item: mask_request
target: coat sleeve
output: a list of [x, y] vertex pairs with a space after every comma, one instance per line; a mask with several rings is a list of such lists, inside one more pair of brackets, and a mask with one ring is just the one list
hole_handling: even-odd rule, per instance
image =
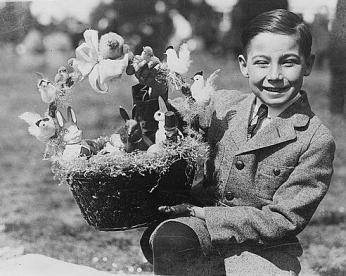
[[314, 134], [307, 149], [301, 155], [297, 165], [287, 180], [278, 188], [273, 197], [272, 203], [265, 206], [260, 209], [249, 206], [221, 207], [205, 207], [206, 223], [214, 245], [228, 243], [241, 243], [247, 241], [253, 241], [262, 244], [289, 236], [296, 235], [303, 230], [311, 218], [320, 202], [327, 192], [330, 182], [333, 170], [332, 163], [334, 158], [335, 146], [333, 138], [326, 127], [321, 125]]

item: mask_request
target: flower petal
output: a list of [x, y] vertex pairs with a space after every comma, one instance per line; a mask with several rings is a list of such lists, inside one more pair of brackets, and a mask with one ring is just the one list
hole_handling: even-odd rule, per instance
[[97, 62], [97, 57], [95, 60], [94, 53], [92, 53], [92, 49], [85, 43], [82, 43], [81, 45], [77, 47], [76, 52], [76, 58], [75, 63], [78, 69], [81, 73], [83, 77], [84, 77], [89, 74], [92, 69]]
[[90, 71], [89, 78], [89, 82], [91, 86], [96, 92], [101, 93], [107, 93], [108, 91], [108, 87], [105, 83], [101, 83], [100, 80], [99, 68], [99, 64], [96, 64], [91, 72]]
[[94, 52], [98, 52], [98, 31], [94, 30], [86, 30], [83, 34], [85, 40], [89, 47], [93, 48], [96, 51]]
[[128, 54], [125, 54], [123, 58], [121, 59], [114, 60], [108, 59], [101, 60], [99, 63], [100, 80], [101, 84], [102, 84], [112, 79], [121, 77], [128, 64]]
[[84, 77], [89, 74], [94, 66], [98, 61], [98, 32], [94, 30], [86, 30], [84, 33], [85, 42], [76, 48], [76, 65], [78, 69], [82, 74], [83, 78]]

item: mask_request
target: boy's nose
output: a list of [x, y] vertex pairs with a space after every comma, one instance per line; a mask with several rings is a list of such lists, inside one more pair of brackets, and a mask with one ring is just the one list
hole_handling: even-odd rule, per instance
[[267, 77], [269, 81], [270, 80], [282, 80], [283, 78], [283, 74], [282, 76], [281, 70], [279, 66], [272, 66], [270, 69], [270, 71]]

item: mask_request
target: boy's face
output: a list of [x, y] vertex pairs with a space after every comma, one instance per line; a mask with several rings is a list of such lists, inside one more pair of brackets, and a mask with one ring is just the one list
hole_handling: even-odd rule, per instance
[[250, 87], [253, 93], [269, 106], [279, 106], [289, 101], [297, 95], [301, 89], [304, 76], [308, 76], [311, 72], [314, 59], [314, 55], [306, 58], [300, 50], [296, 35], [286, 35], [270, 33], [261, 33], [257, 35], [251, 40], [247, 50], [247, 57], [240, 55], [238, 58], [241, 71], [244, 76], [248, 78]]

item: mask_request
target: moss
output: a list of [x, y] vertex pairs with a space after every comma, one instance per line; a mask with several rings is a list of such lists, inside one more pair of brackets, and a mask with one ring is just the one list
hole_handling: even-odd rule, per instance
[[60, 157], [53, 158], [52, 169], [56, 179], [63, 183], [75, 174], [85, 174], [83, 175], [100, 174], [115, 177], [119, 175], [128, 175], [130, 176], [131, 172], [138, 172], [143, 175], [147, 172], [154, 171], [160, 174], [165, 173], [174, 162], [180, 159], [184, 159], [190, 163], [196, 163], [202, 158], [206, 158], [208, 153], [208, 147], [206, 143], [202, 142], [199, 135], [190, 133], [190, 135], [181, 140], [179, 143], [164, 143], [161, 151], [154, 154], [149, 154], [145, 151], [136, 151], [129, 153], [102, 154], [102, 151], [88, 159], [85, 157], [79, 157], [72, 160], [65, 160]]

